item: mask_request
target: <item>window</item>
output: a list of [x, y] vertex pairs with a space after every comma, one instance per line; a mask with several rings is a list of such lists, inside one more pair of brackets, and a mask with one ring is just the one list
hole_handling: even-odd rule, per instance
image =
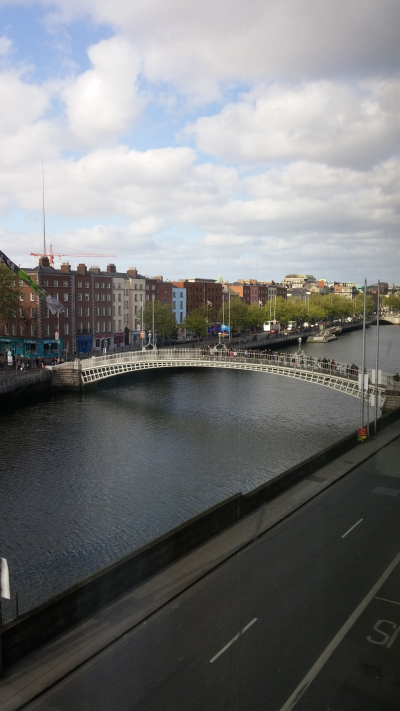
[[164, 304], [167, 304], [168, 302], [166, 298], [164, 298]]
[[118, 306], [118, 315], [121, 315], [122, 314], [121, 310], [121, 306]]
[[22, 307], [20, 308], [19, 309], [19, 314], [20, 318], [23, 318], [24, 316], [24, 311]]
[[77, 284], [78, 288], [82, 288], [82, 281], [78, 281]]
[[44, 333], [45, 337], [49, 337], [50, 333], [50, 328], [49, 324], [45, 324], [44, 329]]
[[[159, 293], [159, 289], [157, 286], [156, 293], [158, 294]], [[153, 288], [154, 288], [154, 287], [153, 286]]]
[[118, 283], [118, 289], [121, 289], [121, 283]]
[[14, 323], [12, 325], [12, 333], [15, 337], [17, 334], [17, 325], [18, 324]]
[[118, 301], [121, 302], [121, 295], [119, 292], [118, 297]]
[[90, 322], [87, 322], [87, 331], [89, 334], [91, 329]]
[[56, 292], [55, 291], [53, 295], [54, 297], [54, 298], [58, 300], [58, 293]]
[[64, 307], [63, 311], [64, 317], [68, 317], [68, 307]]
[[180, 304], [180, 309], [183, 309], [183, 301], [181, 301]]
[[88, 293], [85, 293], [85, 301], [89, 301], [90, 297]]
[[172, 295], [175, 299], [176, 295], [176, 293], [177, 292], [173, 291]]
[[167, 293], [167, 289], [165, 286], [164, 291], [164, 293]]
[[54, 286], [57, 287], [58, 287], [58, 280], [54, 280]]
[[43, 282], [43, 286], [48, 286], [49, 284], [48, 280], [44, 280]]
[[105, 301], [105, 294], [101, 294], [101, 301]]
[[112, 321], [107, 321], [107, 331], [109, 331], [110, 332], [112, 327], [111, 322]]
[[63, 296], [63, 300], [66, 301], [68, 301], [68, 293], [66, 292], [64, 292]]
[[135, 314], [137, 314], [137, 308], [139, 307], [135, 306]]
[[82, 307], [78, 307], [78, 317], [81, 317], [83, 314]]
[[7, 323], [6, 322], [4, 326], [5, 330], [5, 335], [9, 335], [9, 324]]
[[66, 323], [64, 325], [64, 335], [69, 335], [69, 325], [70, 324]]
[[89, 288], [89, 282], [85, 282], [85, 288]]
[[111, 301], [111, 294], [107, 294], [107, 301]]
[[68, 281], [63, 281], [63, 285], [64, 287], [68, 287]]
[[34, 302], [35, 298], [35, 296], [33, 292], [31, 292], [30, 295], [30, 301], [33, 302]]
[[141, 294], [140, 295], [140, 301], [144, 300], [143, 299], [142, 297], [144, 296]]
[[95, 315], [98, 316], [100, 315], [100, 309], [101, 308], [97, 307], [95, 309]]
[[152, 285], [152, 290], [155, 290], [155, 285]]
[[96, 332], [99, 333], [100, 331], [100, 323], [98, 320], [96, 323]]
[[20, 336], [24, 336], [25, 334], [25, 326], [24, 324], [20, 324]]
[[180, 316], [180, 323], [183, 323], [183, 314], [181, 311]]
[[122, 329], [122, 324], [121, 320], [118, 320], [118, 331], [121, 331]]
[[115, 301], [115, 292], [113, 295], [113, 299], [112, 299], [114, 303]]
[[94, 288], [99, 288], [99, 282], [95, 282], [94, 286], [96, 287]]
[[30, 312], [31, 318], [35, 318], [35, 309], [34, 307], [30, 309]]
[[104, 316], [106, 315], [106, 312], [105, 307], [102, 307], [101, 310], [101, 315]]
[[90, 316], [90, 309], [89, 307], [85, 307], [85, 314], [86, 316]]
[[112, 307], [112, 315], [115, 316], [115, 307]]
[[82, 332], [83, 328], [83, 322], [78, 322], [78, 331]]
[[182, 299], [184, 295], [182, 291], [180, 292], [180, 296]]
[[111, 289], [109, 288], [111, 288], [111, 284], [109, 281], [107, 284], [107, 288]]
[[149, 296], [150, 295], [146, 294], [146, 301], [149, 301]]
[[146, 290], [149, 290], [149, 286], [150, 285], [146, 284]]
[[105, 284], [106, 283], [102, 282], [101, 281], [100, 286], [103, 290], [105, 288]]
[[107, 310], [107, 315], [110, 316], [112, 315], [112, 307], [108, 307]]
[[176, 301], [173, 301], [172, 306], [173, 309], [176, 309]]
[[99, 301], [99, 295], [97, 292], [95, 295], [95, 301]]
[[105, 330], [105, 321], [102, 321], [101, 324], [101, 332], [103, 332], [104, 334]]
[[78, 296], [78, 301], [82, 301], [82, 293], [79, 292], [77, 296]]
[[49, 318], [49, 309], [50, 308], [46, 307], [44, 309], [44, 316], [45, 318]]
[[134, 300], [136, 303], [138, 299], [137, 298], [137, 294], [135, 294], [134, 296]]
[[31, 336], [35, 336], [35, 324], [31, 323]]

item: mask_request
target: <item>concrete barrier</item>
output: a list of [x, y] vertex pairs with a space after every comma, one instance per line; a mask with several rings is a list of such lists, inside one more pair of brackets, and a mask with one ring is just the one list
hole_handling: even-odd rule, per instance
[[[3, 626], [1, 638], [4, 666], [9, 666], [38, 647], [98, 610], [134, 586], [167, 566], [278, 495], [357, 445], [357, 431], [246, 494], [236, 494], [196, 516], [146, 545], [83, 580], [44, 603]], [[400, 418], [400, 408], [377, 420], [379, 431]]]

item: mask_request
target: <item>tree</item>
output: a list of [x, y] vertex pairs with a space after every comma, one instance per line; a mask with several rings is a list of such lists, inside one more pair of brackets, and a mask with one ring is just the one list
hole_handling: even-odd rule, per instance
[[[361, 291], [352, 301], [353, 309], [353, 313], [362, 314], [363, 310], [364, 296]], [[375, 304], [371, 295], [367, 295], [366, 302], [366, 313], [369, 314], [376, 310]]]
[[205, 314], [204, 304], [202, 308], [193, 309], [190, 314], [186, 314], [185, 325], [186, 329], [187, 329], [198, 336], [202, 336], [203, 337], [207, 335], [208, 323], [209, 323], [206, 319], [208, 318]]
[[[390, 295], [383, 303], [383, 305], [387, 305], [390, 310], [392, 310], [396, 311], [400, 310], [400, 299], [398, 296], [394, 295]], [[381, 302], [382, 304], [382, 299]]]
[[[171, 306], [163, 304], [158, 300], [154, 300], [154, 325], [159, 337], [165, 338], [169, 338], [175, 329], [176, 327], [176, 320], [175, 315], [172, 311]], [[147, 330], [152, 330], [153, 326], [153, 301], [148, 301], [145, 305], [143, 313], [144, 317], [144, 328]]]
[[[244, 330], [247, 324], [248, 316], [248, 307], [246, 303], [241, 300], [239, 296], [235, 296], [230, 299], [230, 319], [231, 331], [236, 330], [240, 332]], [[225, 324], [228, 324], [229, 316], [229, 302], [225, 302], [224, 310], [225, 320]], [[222, 324], [222, 308], [221, 308], [218, 315], [218, 319]]]
[[20, 304], [20, 292], [16, 284], [16, 276], [5, 264], [1, 263], [0, 266], [0, 318], [15, 318], [17, 309]]

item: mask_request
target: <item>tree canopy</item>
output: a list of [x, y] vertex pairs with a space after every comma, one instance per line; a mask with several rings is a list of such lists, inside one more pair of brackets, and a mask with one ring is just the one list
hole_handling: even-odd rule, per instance
[[0, 318], [15, 318], [17, 309], [20, 304], [20, 291], [16, 284], [16, 275], [4, 264], [0, 262]]
[[[154, 300], [154, 323], [158, 336], [164, 338], [169, 338], [172, 334], [176, 327], [176, 320], [175, 315], [172, 311], [171, 306], [163, 304], [159, 300]], [[153, 301], [148, 301], [145, 305], [143, 313], [144, 319], [144, 328], [147, 330], [152, 330], [153, 322]]]

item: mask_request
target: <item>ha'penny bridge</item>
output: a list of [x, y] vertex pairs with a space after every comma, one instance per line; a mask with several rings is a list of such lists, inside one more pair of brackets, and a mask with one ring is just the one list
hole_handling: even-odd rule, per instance
[[[326, 387], [357, 398], [361, 398], [360, 378], [357, 368], [338, 362], [321, 360], [308, 356], [300, 349], [295, 353], [266, 353], [239, 351], [230, 351], [219, 343], [215, 348], [209, 350], [204, 348], [158, 349], [119, 353], [79, 360], [51, 367], [52, 385], [57, 388], [67, 389], [86, 388], [91, 385], [113, 377], [135, 372], [140, 372], [158, 369], [187, 368], [202, 368], [225, 369], [261, 373], [289, 378]], [[392, 374], [379, 373], [377, 390], [382, 402], [388, 392], [400, 394], [400, 384]], [[375, 387], [375, 370], [365, 369], [365, 376], [365, 397], [374, 402]], [[368, 386], [366, 383], [368, 373]]]

